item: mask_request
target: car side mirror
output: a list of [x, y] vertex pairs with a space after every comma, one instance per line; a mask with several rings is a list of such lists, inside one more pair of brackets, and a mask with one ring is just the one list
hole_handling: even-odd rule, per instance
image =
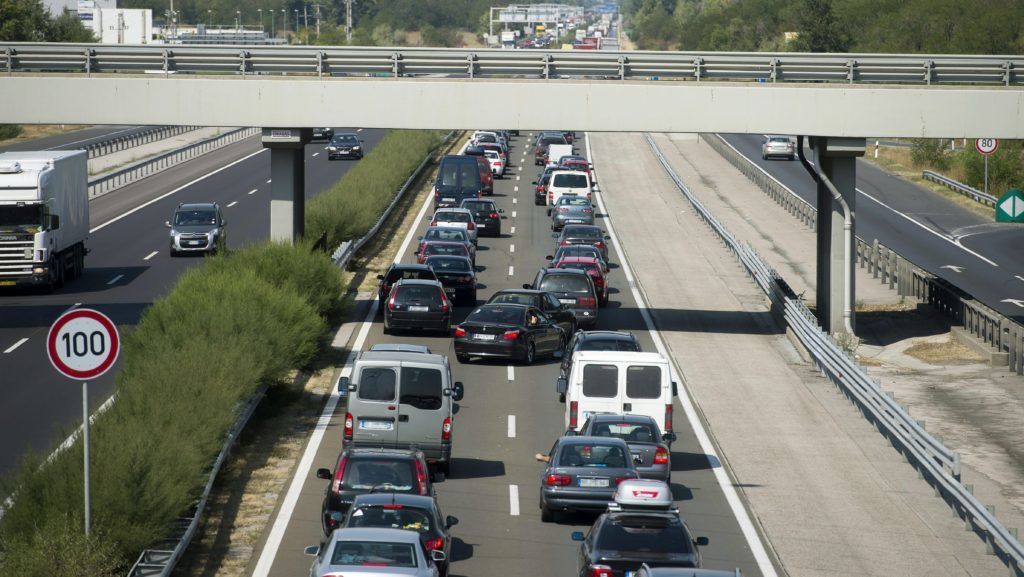
[[574, 541], [581, 542], [585, 540], [585, 536], [583, 532], [581, 531], [574, 531], [571, 535], [571, 539]]
[[533, 181], [532, 182], [533, 185], [537, 185], [539, 183], [535, 180]]
[[607, 233], [604, 237], [605, 240], [611, 240], [611, 239], [610, 235], [607, 235]]
[[457, 402], [462, 400], [464, 396], [464, 386], [462, 382], [455, 382], [452, 387], [453, 391], [452, 398]]
[[676, 382], [672, 382], [672, 395], [674, 396], [678, 396], [678, 386]]
[[703, 537], [698, 537], [695, 542], [696, 542], [697, 546], [703, 547], [708, 546], [710, 541], [708, 537], [705, 537], [701, 536]]
[[320, 549], [318, 545], [311, 545], [304, 548], [304, 554], [308, 556], [314, 556], [314, 557], [319, 555], [319, 549]]
[[567, 378], [563, 377], [559, 377], [556, 382], [556, 392], [560, 394], [565, 394], [567, 391]]
[[345, 376], [340, 376], [337, 382], [337, 389], [339, 393], [345, 393], [349, 388], [350, 382], [350, 378]]
[[165, 221], [165, 227], [170, 228], [172, 227], [171, 223], [169, 221]]
[[673, 432], [668, 432], [663, 435], [662, 438], [666, 441], [670, 443], [675, 442], [677, 438], [676, 434]]
[[505, 211], [502, 209], [498, 209], [497, 213], [498, 212], [500, 214], [504, 214]]
[[417, 239], [422, 241], [424, 237], [423, 236], [419, 236], [418, 238], [417, 236]]
[[548, 255], [544, 257], [546, 258], [545, 259], [549, 261], [553, 260], [554, 257], [552, 255]]
[[453, 516], [447, 516], [446, 519], [446, 526], [449, 528], [458, 524], [459, 523], [459, 519]]
[[530, 290], [532, 288], [530, 284], [526, 283], [525, 282], [522, 286], [522, 288]]
[[379, 280], [384, 280], [384, 275], [380, 274], [379, 274], [375, 277]]
[[576, 436], [579, 434], [573, 429], [567, 429], [564, 434], [564, 436]]
[[332, 477], [330, 469], [323, 468], [319, 468], [316, 472], [317, 479], [331, 480]]
[[447, 558], [444, 552], [440, 550], [431, 550], [430, 554], [431, 560], [437, 563], [443, 563]]
[[226, 220], [221, 220], [220, 225], [221, 226], [223, 227], [227, 225], [227, 224]]

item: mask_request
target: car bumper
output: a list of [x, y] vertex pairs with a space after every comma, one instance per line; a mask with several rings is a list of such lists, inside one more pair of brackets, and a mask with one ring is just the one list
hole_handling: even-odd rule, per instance
[[575, 491], [567, 491], [563, 489], [556, 489], [544, 487], [542, 491], [542, 499], [545, 506], [551, 509], [565, 511], [585, 511], [600, 512], [606, 510], [609, 502], [614, 502], [614, 488], [610, 489], [589, 492]]
[[438, 443], [408, 442], [386, 442], [364, 443], [349, 441], [343, 441], [343, 448], [356, 447], [364, 447], [406, 450], [413, 448], [421, 450], [429, 463], [444, 463], [449, 461], [451, 457], [452, 447], [451, 442]]
[[450, 326], [450, 314], [429, 313], [425, 314], [407, 313], [392, 313], [388, 312], [386, 318], [386, 323], [389, 329], [432, 329], [443, 330]]
[[581, 309], [573, 308], [572, 311], [576, 319], [578, 325], [582, 327], [591, 327], [596, 325], [598, 316], [597, 309]]
[[485, 236], [500, 236], [501, 226], [500, 220], [486, 220], [477, 225], [477, 234]]
[[6, 288], [23, 287], [34, 287], [48, 285], [50, 281], [49, 268], [46, 273], [42, 273], [16, 277], [10, 276], [0, 277], [0, 289]]
[[481, 357], [498, 358], [517, 359], [525, 356], [525, 345], [521, 343], [517, 340], [513, 341], [481, 341], [473, 339], [457, 339], [453, 342], [456, 355], [476, 356]]
[[[206, 239], [185, 239], [172, 238], [170, 244], [170, 249], [175, 252], [207, 252], [216, 249], [217, 240], [215, 238], [212, 242]], [[197, 240], [202, 242], [202, 245], [195, 245], [189, 244], [193, 240]], [[185, 244], [181, 244], [184, 240]]]
[[637, 472], [641, 479], [653, 479], [668, 482], [670, 477], [670, 467], [665, 465], [656, 465], [649, 467], [637, 467]]
[[557, 228], [561, 228], [568, 224], [575, 224], [592, 225], [594, 224], [594, 220], [592, 216], [588, 218], [577, 215], [561, 215], [557, 214], [552, 217], [553, 225]]
[[348, 151], [344, 152], [338, 151], [328, 152], [328, 159], [353, 158], [360, 158], [363, 154], [359, 151]]

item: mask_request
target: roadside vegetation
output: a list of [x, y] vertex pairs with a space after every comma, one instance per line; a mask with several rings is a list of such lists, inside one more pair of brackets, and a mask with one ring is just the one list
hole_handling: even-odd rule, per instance
[[298, 370], [307, 369], [327, 343], [328, 329], [339, 322], [344, 290], [343, 278], [326, 253], [311, 248], [318, 231], [327, 231], [332, 243], [359, 236], [370, 228], [403, 181], [441, 139], [432, 131], [392, 131], [332, 188], [307, 206], [309, 238], [295, 246], [263, 243], [223, 253], [184, 273], [167, 295], [150, 305], [133, 331], [125, 331], [120, 370], [116, 379], [116, 402], [90, 428], [93, 536], [84, 538], [82, 448], [79, 441], [48, 463], [33, 454], [0, 484], [0, 495], [14, 497], [0, 521], [0, 577], [87, 575], [98, 577], [123, 575], [139, 553], [169, 535], [177, 519], [197, 501], [210, 467], [240, 409], [263, 384], [278, 389]]

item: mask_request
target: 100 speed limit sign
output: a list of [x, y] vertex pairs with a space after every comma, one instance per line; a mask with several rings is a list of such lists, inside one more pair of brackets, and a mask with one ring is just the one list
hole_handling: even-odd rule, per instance
[[47, 337], [47, 351], [51, 362], [58, 371], [69, 378], [79, 380], [91, 380], [103, 374], [112, 367], [118, 355], [120, 346], [117, 328], [109, 318], [96, 310], [88, 309], [75, 309], [65, 313], [58, 318], [51, 327]]

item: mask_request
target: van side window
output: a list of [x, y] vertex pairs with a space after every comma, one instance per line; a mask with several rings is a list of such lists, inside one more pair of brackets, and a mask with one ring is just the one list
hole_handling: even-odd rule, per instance
[[360, 399], [374, 401], [394, 401], [396, 393], [396, 379], [395, 370], [388, 368], [372, 367], [368, 367], [361, 370], [358, 386], [358, 395]]
[[630, 366], [627, 368], [626, 383], [626, 393], [627, 397], [635, 399], [656, 399], [661, 397], [661, 368], [656, 366]]
[[400, 404], [406, 404], [421, 410], [439, 410], [442, 406], [442, 375], [440, 370], [435, 369], [403, 366], [401, 374], [401, 391]]
[[614, 365], [589, 364], [584, 367], [582, 389], [583, 395], [587, 397], [604, 398], [615, 398], [618, 393], [618, 368]]

